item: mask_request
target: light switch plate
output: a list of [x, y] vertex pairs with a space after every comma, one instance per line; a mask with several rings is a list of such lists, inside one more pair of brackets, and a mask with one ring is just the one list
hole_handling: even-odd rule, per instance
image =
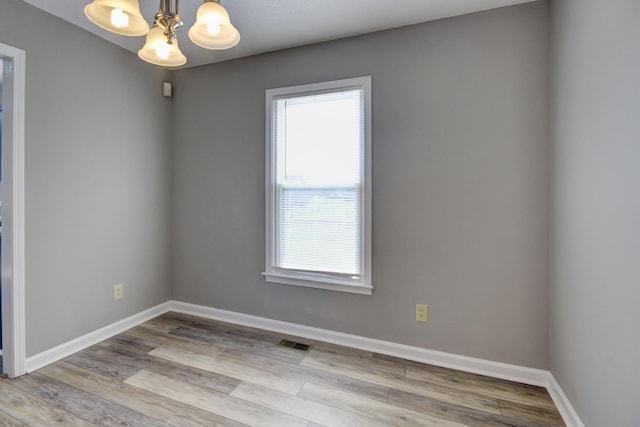
[[162, 91], [163, 96], [168, 98], [172, 98], [172, 83], [170, 82], [163, 82]]

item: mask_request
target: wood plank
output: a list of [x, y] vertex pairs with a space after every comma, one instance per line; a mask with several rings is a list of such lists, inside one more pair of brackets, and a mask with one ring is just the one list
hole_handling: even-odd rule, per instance
[[143, 355], [148, 353], [159, 345], [143, 340], [131, 337], [123, 333], [121, 333], [106, 340], [93, 347], [100, 348], [117, 348], [124, 351], [126, 348], [126, 354], [134, 354]]
[[341, 363], [334, 363], [332, 359], [323, 354], [312, 351], [301, 363], [302, 366], [313, 367], [338, 374], [348, 376], [395, 389], [470, 408], [497, 414], [501, 413], [495, 399], [485, 397], [479, 394], [470, 393], [447, 387], [426, 383], [381, 371], [365, 367], [345, 361]]
[[533, 404], [524, 404], [518, 403], [508, 400], [498, 400], [498, 404], [503, 415], [504, 415], [518, 419], [523, 419], [535, 421], [541, 424], [556, 427], [558, 426], [562, 427], [566, 426], [556, 408], [551, 409]]
[[290, 426], [297, 427], [306, 427], [309, 421], [298, 418], [240, 399], [206, 389], [146, 371], [141, 371], [125, 381], [126, 383], [140, 388], [184, 403], [248, 425], [269, 427], [273, 426], [286, 427]]
[[213, 354], [220, 355], [224, 354], [224, 349], [218, 346], [212, 345], [202, 342], [195, 341], [185, 338], [172, 335], [149, 328], [144, 324], [125, 331], [124, 335], [137, 339], [141, 339], [151, 343], [155, 344], [156, 348], [161, 347], [171, 347], [180, 348], [191, 352], [208, 355]]
[[315, 384], [307, 383], [300, 392], [298, 396], [302, 398], [351, 412], [363, 417], [371, 417], [383, 425], [422, 426], [460, 427], [465, 425], [458, 423], [449, 421], [416, 411], [384, 403], [374, 401], [355, 395]]
[[[153, 356], [149, 354], [141, 354], [138, 349], [131, 351], [129, 347], [117, 341], [106, 342], [104, 347], [93, 346], [95, 347], [85, 350], [96, 356], [101, 360], [109, 360], [113, 364], [117, 365], [123, 362], [132, 367], [136, 368], [136, 372], [143, 369], [161, 374], [179, 380], [188, 382], [215, 390], [224, 393], [230, 393], [241, 381], [224, 375], [199, 369], [189, 366]], [[140, 348], [148, 348], [146, 345]], [[154, 346], [151, 350], [158, 348]]]
[[151, 355], [207, 371], [223, 374], [237, 379], [294, 395], [299, 391], [303, 384], [301, 381], [293, 380], [288, 378], [281, 372], [271, 372], [271, 370], [263, 366], [253, 366], [245, 363], [233, 361], [185, 351], [173, 348], [165, 348], [161, 347], [151, 351]]
[[532, 405], [537, 405], [552, 409], [556, 409], [550, 397], [544, 388], [526, 385], [508, 381], [502, 380], [497, 381], [484, 376], [471, 374], [463, 374], [455, 370], [436, 369], [427, 365], [417, 367], [407, 367], [406, 377], [419, 381], [426, 382], [433, 384], [438, 384], [467, 392], [478, 393], [498, 399], [507, 400]]
[[74, 354], [62, 360], [65, 362], [99, 374], [108, 378], [116, 379], [121, 381], [138, 372], [140, 368], [138, 364], [131, 363], [131, 361], [124, 359], [119, 360], [118, 363], [114, 363], [114, 360], [107, 355], [98, 353], [99, 348], [93, 347]]
[[29, 427], [28, 425], [17, 419], [13, 417], [1, 410], [0, 411], [0, 426], [5, 427]]
[[357, 354], [346, 354], [322, 348], [313, 348], [310, 353], [315, 357], [321, 357], [332, 360], [336, 363], [341, 363], [356, 364], [360, 366], [390, 373], [394, 375], [405, 376], [407, 367], [402, 364], [380, 359], [375, 359], [371, 357]]
[[107, 378], [67, 363], [61, 362], [44, 367], [37, 372], [71, 386], [141, 413], [147, 416], [165, 420], [168, 424], [187, 427], [198, 427], [206, 425], [214, 425], [222, 427], [239, 427], [244, 425], [231, 420], [158, 395], [121, 382], [113, 379]]
[[375, 384], [355, 378], [340, 375], [312, 367], [300, 366], [289, 370], [287, 374], [290, 378], [297, 379], [304, 382], [310, 382], [359, 395], [366, 398], [382, 402], [386, 402], [389, 394], [389, 388], [381, 385]]
[[65, 410], [77, 416], [88, 420], [92, 423], [98, 425], [126, 425], [166, 427], [170, 425], [158, 419], [146, 416], [138, 412], [104, 399], [43, 375], [36, 372], [17, 378], [13, 384], [51, 405]]
[[249, 328], [194, 316], [175, 312], [169, 312], [150, 321], [149, 324], [155, 324], [160, 327], [164, 327], [164, 331], [168, 332], [172, 329], [178, 327], [186, 327], [209, 332], [211, 334], [219, 335], [232, 338], [235, 341], [241, 341], [253, 343], [260, 343], [270, 345], [277, 344], [281, 338], [274, 332]]
[[297, 364], [303, 359], [306, 353], [288, 348], [280, 347], [273, 343], [265, 344], [257, 342], [250, 342], [247, 340], [239, 340], [214, 334], [208, 331], [199, 330], [186, 327], [177, 327], [168, 332], [172, 335], [203, 342], [214, 345], [218, 345], [223, 348], [226, 353], [240, 355], [244, 355], [248, 353], [259, 354], [263, 357], [269, 357], [281, 362]]
[[325, 426], [338, 427], [359, 427], [384, 426], [388, 425], [368, 417], [362, 416], [340, 409], [331, 406], [290, 395], [247, 383], [242, 383], [239, 387], [230, 394], [232, 396], [288, 414], [297, 417], [307, 419], [311, 421]]
[[490, 413], [436, 400], [410, 393], [394, 390], [390, 390], [389, 403], [395, 406], [410, 409], [429, 414], [437, 418], [439, 418], [477, 427], [541, 427], [541, 425], [534, 421], [529, 419], [508, 417], [501, 414]]
[[0, 404], [3, 412], [25, 424], [31, 426], [60, 426], [89, 427], [94, 425], [88, 421], [42, 401], [36, 397], [18, 388], [13, 386], [13, 380], [4, 380], [0, 382]]
[[315, 349], [320, 349], [333, 354], [358, 357], [361, 358], [371, 358], [375, 354], [370, 351], [347, 347], [341, 345], [330, 343], [318, 341], [311, 340]]
[[[512, 393], [522, 396], [530, 396], [526, 400], [527, 403], [537, 402], [551, 410], [557, 411], [553, 402], [549, 394], [545, 388], [487, 376], [413, 361], [376, 353], [372, 357], [376, 359], [391, 361], [397, 363], [407, 366], [407, 377], [417, 377], [422, 376], [421, 380], [438, 383], [452, 387], [459, 386], [466, 390], [466, 384], [471, 383], [479, 384], [483, 394], [488, 389], [495, 389], [502, 390], [507, 394]], [[512, 397], [504, 400], [517, 401], [522, 401], [522, 398]], [[494, 397], [500, 398], [498, 394]]]

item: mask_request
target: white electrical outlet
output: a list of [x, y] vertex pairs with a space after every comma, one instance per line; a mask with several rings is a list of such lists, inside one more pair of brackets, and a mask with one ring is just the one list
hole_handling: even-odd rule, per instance
[[428, 320], [428, 306], [425, 304], [416, 304], [416, 321], [421, 322], [427, 322]]
[[122, 283], [114, 285], [113, 290], [113, 300], [116, 301], [123, 298], [123, 286], [125, 286]]

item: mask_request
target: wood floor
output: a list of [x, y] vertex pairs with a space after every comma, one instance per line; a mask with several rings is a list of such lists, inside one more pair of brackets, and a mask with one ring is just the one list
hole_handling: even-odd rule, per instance
[[[564, 426], [562, 420], [545, 389], [422, 364], [377, 354], [225, 324], [182, 314], [168, 313], [33, 373], [14, 380], [0, 380], [0, 426], [89, 426], [93, 425], [168, 426], [346, 426]], [[312, 345], [307, 352], [277, 345], [282, 338]]]

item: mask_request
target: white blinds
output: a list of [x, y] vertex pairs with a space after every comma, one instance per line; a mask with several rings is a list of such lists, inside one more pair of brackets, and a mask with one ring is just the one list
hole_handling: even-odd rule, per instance
[[363, 91], [359, 89], [281, 99], [274, 101], [273, 127], [276, 144], [276, 184], [274, 259], [276, 268], [345, 275], [358, 278], [362, 273], [363, 215], [363, 198], [362, 191], [364, 146]]

